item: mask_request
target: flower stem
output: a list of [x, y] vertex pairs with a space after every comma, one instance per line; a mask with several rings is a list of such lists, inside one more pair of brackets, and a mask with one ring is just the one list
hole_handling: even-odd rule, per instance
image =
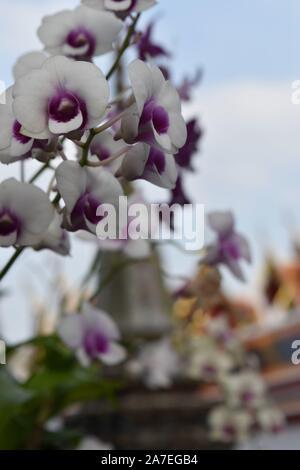
[[128, 30], [127, 34], [121, 47], [114, 63], [109, 71], [106, 76], [107, 80], [111, 78], [117, 68], [118, 68], [120, 60], [127, 49], [130, 46], [131, 38], [135, 32], [135, 29], [138, 21], [141, 15], [142, 14], [137, 14]]
[[83, 147], [82, 157], [80, 163], [81, 166], [83, 167], [87, 164], [88, 158], [89, 149], [93, 139], [95, 136], [96, 135], [94, 129], [91, 129], [89, 133], [89, 135]]
[[61, 195], [58, 193], [57, 193], [54, 199], [51, 201], [52, 205], [57, 206], [59, 203], [61, 199]]
[[45, 163], [30, 179], [28, 182], [28, 183], [32, 184], [47, 168], [51, 168], [48, 163]]
[[[123, 117], [124, 111], [118, 115], [108, 121], [98, 128], [94, 129], [91, 129], [87, 140], [84, 145], [81, 146], [83, 150], [81, 159], [80, 164], [83, 168], [87, 164], [88, 160], [88, 155], [90, 146], [95, 136], [96, 135], [110, 128], [113, 124], [117, 122]], [[136, 26], [141, 14], [137, 14], [128, 30], [127, 34], [121, 47], [119, 51], [116, 59], [114, 63], [106, 76], [107, 80], [112, 76], [117, 69], [124, 53], [130, 45], [131, 39], [135, 31]]]
[[[88, 137], [86, 142], [82, 145], [82, 157], [80, 163], [81, 166], [83, 167], [87, 165], [92, 166], [88, 161], [88, 156], [90, 147], [93, 140], [95, 136], [105, 131], [111, 127], [122, 118], [127, 111], [127, 109], [125, 109], [117, 115], [112, 118], [99, 127], [94, 129], [91, 129]], [[128, 106], [131, 106], [132, 102], [132, 99], [128, 101]], [[98, 164], [95, 166], [103, 166]], [[118, 158], [119, 154], [118, 156], [115, 158]], [[109, 162], [105, 163], [108, 164]]]
[[95, 162], [87, 161], [87, 166], [96, 168], [99, 167], [103, 167], [107, 166], [128, 152], [131, 147], [132, 146], [126, 146], [122, 148], [116, 154], [106, 159], [99, 162]]
[[61, 157], [64, 161], [67, 161], [68, 159], [63, 149], [61, 150], [58, 151], [58, 152]]
[[0, 282], [1, 282], [10, 269], [22, 253], [24, 251], [25, 247], [21, 247], [21, 248], [16, 249], [15, 253], [12, 256], [8, 261], [7, 263], [1, 271], [0, 274]]
[[[116, 123], [122, 119], [122, 118], [126, 113], [127, 112], [127, 108], [109, 120], [99, 127], [94, 129], [95, 136], [103, 132], [111, 127]], [[133, 102], [132, 98], [128, 103], [127, 107], [131, 106], [131, 105]]]

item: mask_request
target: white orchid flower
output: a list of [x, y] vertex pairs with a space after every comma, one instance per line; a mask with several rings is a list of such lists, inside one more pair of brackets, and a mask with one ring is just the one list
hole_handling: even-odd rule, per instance
[[39, 188], [31, 184], [21, 183], [13, 178], [3, 181], [0, 185], [0, 246], [5, 247], [16, 245], [21, 247], [26, 246], [33, 246], [40, 242], [42, 238], [53, 218], [53, 208], [48, 199], [47, 195]]
[[86, 62], [77, 62], [62, 56], [56, 56], [46, 60], [40, 69], [33, 70], [17, 80], [13, 90], [13, 109], [16, 119], [21, 126], [23, 135], [39, 139], [47, 139], [52, 135], [64, 135], [76, 131], [83, 131], [94, 127], [98, 125], [107, 108], [109, 96], [109, 89], [107, 81], [101, 71], [93, 64]]
[[82, 308], [82, 313], [76, 313], [66, 316], [62, 321], [58, 330], [59, 335], [65, 344], [76, 352], [80, 361], [86, 366], [93, 360], [99, 360], [108, 365], [114, 365], [123, 361], [126, 356], [126, 350], [119, 344], [120, 334], [118, 327], [111, 317], [104, 312], [96, 309], [89, 304], [85, 303]]
[[104, 54], [112, 50], [120, 32], [123, 27], [122, 21], [118, 19], [111, 13], [103, 11], [95, 11], [83, 5], [71, 10], [64, 10], [55, 14], [45, 17], [38, 31], [38, 35], [45, 48], [45, 51], [51, 55], [64, 55], [71, 58], [79, 60], [90, 60], [94, 57]]

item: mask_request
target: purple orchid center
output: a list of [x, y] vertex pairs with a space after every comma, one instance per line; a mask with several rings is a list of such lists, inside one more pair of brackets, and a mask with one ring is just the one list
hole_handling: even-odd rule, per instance
[[161, 174], [165, 171], [166, 162], [165, 159], [165, 156], [163, 152], [153, 147], [151, 147], [146, 165], [146, 167], [155, 167], [160, 175]]
[[22, 126], [21, 125], [18, 121], [15, 121], [13, 125], [13, 135], [16, 140], [22, 144], [27, 144], [31, 139], [31, 137], [28, 137], [22, 134], [21, 131]]
[[104, 354], [108, 351], [109, 347], [109, 340], [101, 331], [90, 330], [85, 334], [83, 347], [86, 353], [90, 358], [95, 359], [100, 355]]
[[8, 236], [14, 233], [19, 233], [21, 228], [21, 223], [17, 216], [14, 214], [8, 209], [2, 209], [0, 213], [0, 236], [4, 236], [2, 237]]
[[110, 150], [106, 147], [100, 144], [94, 143], [96, 144], [92, 144], [91, 149], [91, 154], [97, 156], [97, 158], [101, 161], [107, 160], [111, 155], [111, 154]]
[[183, 188], [182, 183], [182, 179], [179, 175], [175, 188], [172, 191], [171, 201], [170, 199], [169, 205], [178, 204], [182, 205], [182, 206], [186, 204], [190, 204], [191, 202], [186, 195]]
[[139, 138], [143, 137], [146, 141], [150, 142], [152, 134], [152, 125], [157, 133], [161, 135], [167, 133], [170, 125], [168, 113], [162, 106], [157, 105], [153, 99], [146, 102], [144, 106], [143, 111], [140, 118], [139, 127]]
[[83, 209], [85, 217], [91, 222], [91, 223], [96, 224], [102, 219], [102, 216], [97, 216], [97, 210], [100, 205], [101, 205], [100, 201], [91, 194], [87, 194], [84, 200], [84, 205]]
[[67, 45], [74, 49], [74, 56], [75, 54], [80, 58], [91, 58], [95, 52], [96, 46], [96, 42], [94, 37], [89, 31], [82, 27], [77, 29], [70, 32], [67, 37], [66, 40]]
[[231, 238], [222, 238], [224, 239], [220, 239], [220, 246], [222, 254], [231, 258], [235, 260], [238, 260], [241, 256], [240, 250], [238, 244]]
[[[77, 94], [71, 91], [63, 89], [59, 89], [55, 95], [49, 100], [48, 105], [48, 113], [50, 120], [60, 124], [63, 123], [63, 124], [68, 123], [73, 120], [79, 119], [78, 125], [77, 129], [84, 129], [86, 126], [88, 120], [88, 116], [86, 104]], [[54, 133], [58, 133], [56, 130]]]
[[251, 403], [254, 399], [255, 398], [255, 394], [251, 391], [250, 390], [242, 392], [241, 397], [241, 401], [247, 404]]
[[86, 224], [85, 220], [95, 225], [100, 222], [103, 217], [101, 216], [97, 216], [97, 210], [101, 203], [92, 193], [86, 192], [80, 197], [75, 206], [72, 212], [71, 217], [71, 221], [75, 228], [79, 228], [84, 229], [86, 228]]
[[49, 103], [49, 116], [53, 119], [58, 122], [67, 122], [75, 118], [79, 114], [80, 110], [80, 104], [77, 98], [72, 94], [66, 91], [59, 93], [52, 98]]
[[232, 424], [228, 424], [223, 427], [223, 431], [226, 437], [233, 439], [236, 435], [236, 431], [235, 427]]
[[169, 122], [169, 118], [168, 114], [164, 108], [160, 106], [156, 106], [153, 110], [152, 119], [153, 124], [156, 131], [160, 134], [162, 134], [167, 133], [170, 124]]

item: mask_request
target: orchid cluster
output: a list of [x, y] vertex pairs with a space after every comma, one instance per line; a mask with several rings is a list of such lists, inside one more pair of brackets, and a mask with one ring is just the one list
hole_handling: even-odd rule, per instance
[[[0, 246], [15, 250], [0, 274], [1, 281], [25, 249], [50, 250], [61, 256], [67, 256], [71, 251], [71, 237], [75, 232], [84, 240], [93, 240], [97, 254], [89, 274], [99, 274], [102, 252], [117, 252], [126, 263], [150, 258], [152, 248], [147, 240], [131, 240], [128, 234], [128, 221], [119, 227], [120, 239], [103, 241], [97, 238], [97, 228], [103, 219], [101, 208], [108, 204], [118, 209], [121, 196], [129, 196], [129, 205], [144, 199], [135, 186], [135, 180], [144, 180], [168, 191], [169, 205], [190, 203], [185, 188], [184, 177], [187, 171], [194, 171], [193, 157], [197, 154], [203, 132], [196, 117], [185, 122], [182, 112], [182, 102], [191, 100], [193, 88], [200, 82], [200, 72], [176, 85], [168, 64], [171, 54], [153, 39], [154, 23], [150, 23], [144, 32], [138, 32], [138, 22], [142, 13], [155, 5], [156, 0], [83, 0], [75, 10], [65, 10], [44, 18], [37, 32], [44, 49], [23, 55], [13, 67], [15, 84], [7, 89], [0, 105], [0, 163], [13, 167], [20, 166], [20, 179], [10, 178], [0, 183]], [[283, 425], [282, 416], [269, 405], [264, 386], [257, 372], [250, 369], [237, 336], [232, 330], [225, 313], [216, 315], [212, 299], [218, 289], [214, 285], [208, 302], [203, 306], [203, 293], [196, 282], [181, 292], [174, 308], [175, 325], [171, 333], [146, 345], [137, 355], [130, 356], [122, 344], [120, 330], [115, 320], [99, 308], [98, 299], [106, 279], [94, 293], [85, 287], [78, 293], [72, 292], [72, 302], [61, 301], [59, 315], [47, 334], [39, 334], [30, 344], [28, 375], [21, 391], [24, 402], [35, 411], [40, 433], [27, 445], [39, 448], [48, 421], [65, 406], [101, 396], [99, 370], [120, 364], [128, 377], [140, 377], [147, 386], [153, 389], [170, 387], [179, 377], [218, 384], [225, 398], [223, 406], [213, 410], [209, 418], [212, 438], [232, 443], [248, 434], [255, 424], [275, 432]], [[208, 223], [217, 236], [215, 242], [207, 246], [200, 261], [202, 272], [219, 276], [218, 265], [225, 266], [240, 280], [244, 280], [241, 261], [251, 262], [251, 254], [247, 240], [235, 230], [233, 214], [217, 212], [208, 215]], [[96, 58], [110, 52], [114, 52], [114, 62], [105, 74], [95, 63]], [[124, 68], [123, 55], [129, 47], [136, 50], [137, 58]], [[114, 86], [110, 79], [125, 68], [126, 84]], [[53, 371], [53, 357], [58, 358], [67, 380], [62, 387], [62, 374]], [[44, 190], [36, 185], [41, 174], [49, 175], [48, 189]], [[0, 378], [0, 385], [14, 388], [16, 384], [8, 377]], [[38, 166], [36, 173], [27, 178], [28, 161]], [[58, 403], [51, 409], [53, 391], [58, 391]], [[48, 366], [46, 384], [49, 377], [50, 388], [41, 386]], [[22, 446], [29, 431], [24, 426], [24, 435], [19, 436]], [[41, 426], [40, 409], [46, 401], [47, 407], [43, 410]], [[4, 434], [0, 424], [0, 445]], [[25, 425], [36, 425], [27, 420]]]
[[[195, 380], [200, 380], [210, 384], [217, 384], [224, 402], [212, 409], [208, 418], [212, 440], [229, 443], [243, 441], [247, 439], [255, 429], [270, 433], [278, 433], [283, 429], [285, 422], [284, 416], [270, 400], [265, 384], [258, 370], [249, 363], [248, 358], [244, 356], [240, 341], [226, 321], [226, 315], [222, 315], [207, 321], [206, 330], [196, 341], [194, 337], [191, 346], [193, 352], [189, 352], [189, 363], [188, 374]], [[261, 419], [267, 415], [269, 419]], [[208, 331], [214, 332], [211, 336]]]
[[[187, 171], [194, 171], [193, 158], [198, 153], [200, 140], [203, 136], [203, 131], [199, 123], [198, 117], [193, 117], [186, 124], [187, 137], [184, 144], [179, 149], [175, 156], [177, 168], [177, 175], [176, 184], [170, 187], [171, 191], [169, 202], [170, 205], [175, 204], [183, 205], [191, 203], [190, 199], [187, 195], [184, 186], [184, 177]], [[154, 27], [153, 21], [142, 35], [137, 45], [140, 60], [150, 59], [156, 62], [166, 79], [172, 80], [172, 75], [169, 65], [165, 61], [171, 58], [171, 53], [163, 47], [155, 42], [153, 38]], [[192, 98], [193, 89], [199, 84], [201, 77], [201, 72], [198, 70], [194, 78], [185, 77], [182, 82], [176, 86], [179, 95], [182, 102], [189, 102]]]
[[249, 244], [246, 238], [235, 230], [233, 213], [229, 212], [215, 212], [208, 215], [208, 223], [211, 229], [215, 232], [217, 237], [215, 242], [207, 246], [201, 263], [213, 266], [220, 265], [225, 265], [237, 279], [244, 281], [245, 279], [241, 266], [241, 261], [246, 261], [247, 263], [251, 263], [252, 258]]
[[[143, 179], [163, 188], [174, 189], [178, 176], [175, 154], [185, 145], [187, 138], [187, 128], [181, 112], [181, 103], [179, 93], [158, 67], [137, 58], [128, 67], [129, 89], [116, 98], [110, 98], [111, 92], [108, 80], [116, 69], [126, 48], [134, 41], [135, 28], [140, 12], [154, 5], [154, 1], [86, 1], [74, 10], [66, 10], [44, 18], [37, 34], [44, 46], [44, 51], [30, 53], [21, 57], [14, 68], [15, 84], [6, 91], [4, 102], [0, 108], [0, 161], [8, 165], [18, 163], [22, 169], [22, 180], [8, 179], [0, 184], [0, 244], [4, 247], [14, 247], [20, 251], [25, 247], [47, 248], [62, 254], [69, 253], [69, 232], [84, 230], [95, 235], [97, 223], [102, 219], [96, 213], [101, 204], [111, 203], [116, 206], [127, 182]], [[122, 34], [126, 35], [115, 62], [106, 76], [93, 62], [94, 58], [118, 47]], [[38, 188], [34, 184], [42, 171], [53, 171], [47, 194]], [[27, 181], [24, 175], [27, 162], [33, 159], [42, 163], [37, 174]], [[75, 161], [67, 154], [65, 142], [71, 141], [78, 149]]]

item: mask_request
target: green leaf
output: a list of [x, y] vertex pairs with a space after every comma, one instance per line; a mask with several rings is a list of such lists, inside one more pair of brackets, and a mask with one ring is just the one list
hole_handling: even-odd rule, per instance
[[39, 348], [39, 359], [35, 367], [35, 372], [25, 385], [26, 389], [33, 391], [39, 396], [41, 400], [51, 401], [51, 413], [52, 415], [61, 411], [70, 404], [102, 398], [113, 399], [121, 386], [120, 382], [108, 380], [101, 376], [101, 371], [98, 363], [86, 368], [82, 367], [74, 355], [61, 341], [57, 336], [49, 336], [34, 340], [33, 344]]
[[[66, 347], [57, 336], [37, 337], [26, 344], [36, 346], [36, 351], [32, 375], [25, 384], [20, 385], [6, 372], [2, 372], [0, 387], [1, 400], [0, 405], [0, 449], [19, 449], [34, 445], [40, 446], [43, 441], [43, 425], [49, 418], [59, 415], [64, 409], [73, 404], [102, 399], [114, 400], [122, 385], [119, 381], [108, 380], [101, 375], [100, 365], [95, 363], [90, 368], [83, 368], [79, 363], [71, 350]], [[15, 347], [11, 352], [16, 351]]]
[[44, 433], [43, 440], [43, 450], [58, 450], [73, 449], [77, 447], [84, 436], [83, 436], [82, 432], [76, 430], [66, 429], [62, 429], [55, 432], [51, 432], [47, 431]]
[[0, 371], [0, 449], [7, 449], [5, 450], [21, 448], [20, 447], [26, 436], [30, 431], [33, 425], [34, 407], [35, 395], [33, 391], [23, 389], [9, 374], [5, 368], [1, 366]]

